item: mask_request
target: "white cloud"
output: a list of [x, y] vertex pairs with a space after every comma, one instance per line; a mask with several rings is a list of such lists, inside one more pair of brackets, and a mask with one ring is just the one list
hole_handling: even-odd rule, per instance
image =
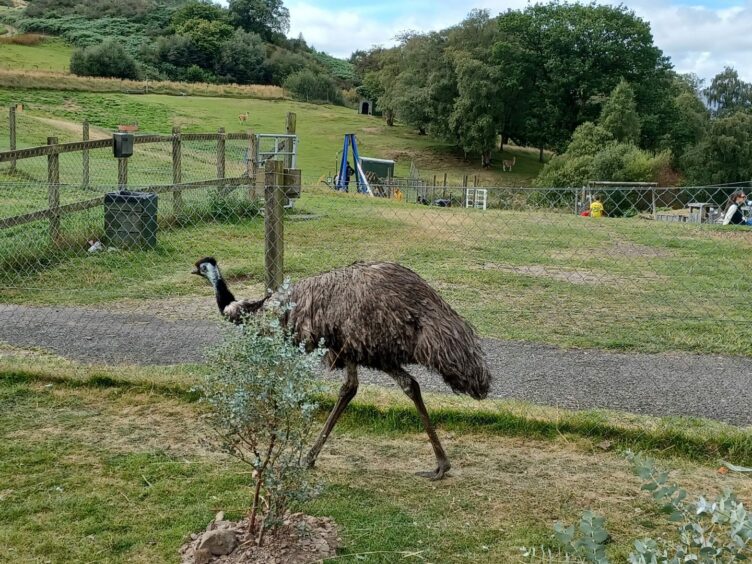
[[[640, 17], [650, 22], [655, 42], [671, 59], [678, 72], [693, 72], [707, 79], [711, 78], [727, 65], [735, 67], [746, 81], [752, 81], [752, 0], [738, 6], [713, 8], [699, 5], [673, 4], [668, 0], [627, 0], [626, 5]], [[476, 0], [470, 5], [455, 1], [441, 0], [434, 2], [396, 2], [387, 9], [383, 5], [377, 20], [367, 2], [344, 9], [329, 9], [318, 7], [306, 0], [285, 2], [291, 13], [291, 37], [302, 33], [310, 44], [335, 56], [346, 57], [357, 49], [367, 49], [374, 45], [393, 46], [395, 35], [404, 30], [432, 31], [448, 27], [461, 21], [472, 8], [489, 9], [493, 15], [510, 8], [524, 8], [527, 0]], [[617, 5], [618, 0], [600, 0]], [[391, 16], [384, 15], [391, 10]]]

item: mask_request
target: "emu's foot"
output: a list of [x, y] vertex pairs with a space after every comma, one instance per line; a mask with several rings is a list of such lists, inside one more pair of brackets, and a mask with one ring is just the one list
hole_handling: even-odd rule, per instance
[[450, 466], [448, 462], [439, 464], [435, 471], [417, 472], [416, 471], [416, 475], [427, 478], [432, 481], [441, 480], [450, 469]]

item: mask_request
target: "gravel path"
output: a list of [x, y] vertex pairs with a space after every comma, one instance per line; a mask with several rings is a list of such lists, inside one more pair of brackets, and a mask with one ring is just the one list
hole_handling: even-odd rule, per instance
[[[626, 354], [589, 350], [566, 350], [544, 345], [484, 339], [483, 346], [495, 378], [491, 395], [500, 398], [513, 398], [536, 403], [576, 409], [607, 408], [649, 415], [683, 415], [705, 417], [745, 426], [752, 425], [752, 359], [741, 357], [706, 356], [686, 354]], [[83, 362], [139, 364], [170, 364], [201, 361], [203, 348], [217, 339], [220, 333], [219, 323], [188, 320], [170, 321], [146, 314], [127, 314], [80, 308], [53, 308], [0, 305], [0, 340], [19, 347], [37, 347]], [[424, 390], [449, 392], [439, 377], [419, 367], [410, 367]], [[360, 377], [363, 382], [393, 386], [391, 378], [378, 372], [363, 370]]]

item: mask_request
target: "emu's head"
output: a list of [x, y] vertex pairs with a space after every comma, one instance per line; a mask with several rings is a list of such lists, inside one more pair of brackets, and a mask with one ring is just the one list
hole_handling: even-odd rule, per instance
[[221, 273], [214, 257], [206, 257], [199, 260], [195, 263], [195, 268], [190, 272], [193, 274], [198, 275], [203, 277], [213, 285], [219, 280], [221, 279]]

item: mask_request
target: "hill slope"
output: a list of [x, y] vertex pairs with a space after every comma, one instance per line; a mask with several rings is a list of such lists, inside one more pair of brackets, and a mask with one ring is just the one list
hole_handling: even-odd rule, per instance
[[[357, 134], [362, 156], [396, 159], [398, 175], [408, 176], [413, 162], [424, 179], [447, 173], [451, 182], [460, 182], [462, 175], [478, 175], [481, 183], [488, 185], [527, 185], [540, 169], [536, 153], [521, 149], [513, 150], [518, 160], [513, 173], [502, 173], [498, 154], [491, 170], [481, 169], [478, 162], [465, 162], [452, 147], [416, 133], [403, 126], [387, 127], [381, 118], [358, 115], [354, 110], [334, 106], [309, 104], [285, 100], [234, 99], [185, 96], [139, 95], [10, 89], [0, 88], [0, 106], [21, 102], [28, 108], [19, 119], [19, 147], [44, 144], [50, 130], [33, 125], [30, 117], [36, 116], [78, 122], [87, 119], [95, 126], [113, 130], [119, 123], [137, 121], [142, 132], [168, 133], [175, 124], [190, 132], [213, 131], [223, 126], [229, 131], [248, 129], [258, 132], [274, 133], [284, 131], [285, 115], [291, 111], [297, 113], [300, 158], [299, 165], [307, 179], [317, 183], [320, 176], [334, 173], [345, 132]], [[0, 129], [0, 149], [7, 149], [7, 129]], [[237, 115], [247, 111], [249, 115], [248, 123], [241, 127]], [[71, 139], [68, 131], [61, 139]]]

